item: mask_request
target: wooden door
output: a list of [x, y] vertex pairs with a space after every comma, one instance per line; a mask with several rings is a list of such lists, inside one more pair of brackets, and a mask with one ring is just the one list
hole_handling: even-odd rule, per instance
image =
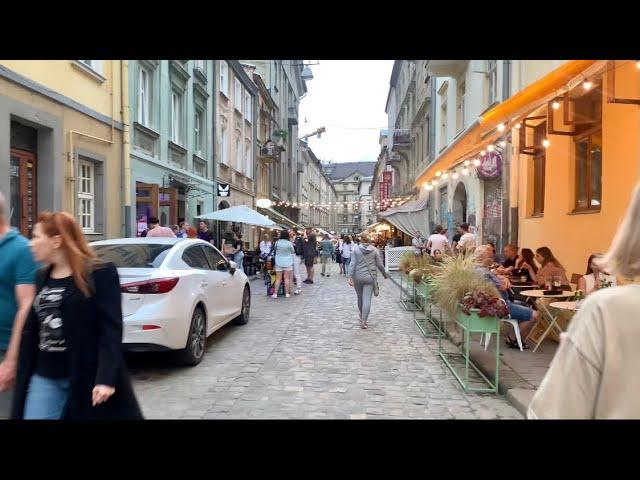
[[[169, 213], [168, 218], [164, 225], [161, 218], [161, 223], [164, 226], [169, 226], [177, 224], [178, 198], [178, 192], [176, 188], [159, 188], [160, 195], [159, 200], [160, 210], [166, 210], [168, 206]], [[161, 208], [165, 206], [165, 209]]]
[[32, 233], [33, 227], [37, 219], [38, 210], [37, 201], [37, 156], [33, 153], [11, 148], [10, 153], [10, 195], [11, 201], [10, 222], [11, 226], [18, 228], [22, 235], [30, 237]]
[[149, 217], [158, 217], [158, 211], [159, 187], [157, 184], [149, 184], [140, 182], [136, 182], [136, 211], [137, 233], [139, 237], [142, 231], [147, 229], [146, 225], [148, 221]]

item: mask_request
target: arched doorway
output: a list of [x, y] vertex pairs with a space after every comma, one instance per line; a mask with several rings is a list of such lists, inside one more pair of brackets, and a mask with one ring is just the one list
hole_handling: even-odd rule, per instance
[[460, 182], [457, 186], [454, 193], [452, 211], [454, 224], [464, 223], [468, 221], [467, 214], [467, 194], [465, 186], [463, 182]]

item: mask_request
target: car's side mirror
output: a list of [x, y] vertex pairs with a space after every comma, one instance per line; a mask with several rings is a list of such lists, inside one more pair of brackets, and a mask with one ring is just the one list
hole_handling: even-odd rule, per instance
[[237, 268], [237, 263], [233, 261], [229, 261], [229, 272], [232, 276], [234, 274]]
[[228, 270], [228, 266], [226, 261], [222, 260], [221, 260], [217, 263], [217, 267], [216, 267], [218, 271], [224, 271]]

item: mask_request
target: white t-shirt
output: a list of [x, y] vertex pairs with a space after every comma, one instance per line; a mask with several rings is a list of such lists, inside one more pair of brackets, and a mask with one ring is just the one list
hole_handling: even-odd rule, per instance
[[458, 243], [459, 246], [465, 248], [463, 249], [468, 250], [476, 247], [476, 237], [474, 234], [470, 233], [464, 233], [460, 239]]
[[412, 244], [414, 248], [414, 252], [417, 256], [418, 255], [420, 254], [422, 250], [418, 247], [424, 246], [424, 240], [420, 238], [414, 237], [412, 240]]
[[441, 253], [445, 253], [448, 245], [448, 241], [447, 237], [441, 234], [433, 234], [429, 237], [428, 242], [431, 242], [431, 249], [429, 253], [432, 255], [435, 250], [440, 250]]
[[272, 242], [270, 241], [265, 242], [264, 240], [262, 241], [261, 241], [259, 245], [260, 251], [263, 254], [269, 254], [271, 250], [272, 246]]
[[640, 326], [637, 315], [640, 308], [640, 285], [627, 285], [598, 290], [586, 299], [570, 322], [566, 338], [561, 341], [548, 371], [528, 408], [528, 419], [640, 419], [640, 375], [638, 375]]

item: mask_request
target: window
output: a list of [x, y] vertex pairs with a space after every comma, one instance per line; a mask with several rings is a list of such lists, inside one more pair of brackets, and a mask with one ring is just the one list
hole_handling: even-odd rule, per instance
[[210, 266], [210, 270], [217, 270], [217, 265], [221, 262], [226, 265], [227, 263], [220, 253], [212, 246], [208, 245], [201, 245]]
[[229, 99], [229, 84], [228, 65], [226, 61], [220, 61], [220, 91]]
[[209, 265], [203, 249], [202, 249], [200, 245], [196, 245], [186, 249], [182, 256], [182, 259], [190, 268], [209, 270]]
[[600, 210], [602, 197], [602, 131], [597, 132], [576, 140], [575, 145], [575, 167], [576, 189], [575, 210]]
[[536, 154], [533, 159], [534, 165], [533, 188], [534, 198], [532, 215], [543, 215], [544, 211], [545, 181], [546, 149], [541, 147], [543, 141], [546, 136], [546, 122], [543, 122], [534, 128], [534, 145], [536, 145]]
[[423, 137], [424, 139], [424, 147], [423, 145], [424, 151], [425, 159], [429, 157], [430, 155], [430, 140], [429, 142], [430, 136], [430, 116], [426, 116], [425, 121], [425, 128]]
[[488, 92], [488, 107], [494, 103], [498, 100], [497, 95], [497, 60], [487, 60], [487, 70]]
[[240, 112], [242, 113], [242, 88], [241, 83], [238, 79], [234, 79], [234, 108]]
[[456, 104], [456, 133], [460, 132], [464, 129], [465, 113], [465, 100], [466, 86], [464, 80], [458, 83], [457, 91]]
[[201, 72], [202, 73], [206, 75], [206, 65], [205, 60], [195, 60], [195, 68]]
[[202, 156], [203, 146], [203, 139], [204, 133], [203, 129], [204, 125], [204, 115], [202, 111], [196, 110], [194, 120], [194, 149], [196, 153], [200, 156]]
[[440, 124], [440, 150], [447, 146], [447, 106], [446, 99], [443, 99], [440, 109], [440, 117], [441, 115]]
[[251, 123], [253, 119], [252, 118], [252, 99], [251, 95], [247, 92], [245, 92], [244, 97], [245, 102], [244, 109], [244, 115], [246, 120]]
[[78, 210], [79, 222], [83, 232], [94, 232], [95, 220], [95, 169], [93, 163], [86, 161], [80, 161], [79, 165], [78, 192], [78, 198], [79, 208]]
[[247, 176], [251, 177], [252, 175], [252, 158], [251, 153], [252, 155], [251, 143], [247, 141], [245, 143], [245, 166], [246, 170], [245, 172]]
[[235, 168], [242, 173], [244, 173], [244, 170], [242, 160], [242, 155], [241, 142], [239, 138], [236, 138], [235, 145], [236, 161]]
[[229, 165], [228, 150], [228, 138], [227, 131], [225, 127], [221, 127], [221, 163], [225, 165]]
[[139, 70], [138, 103], [138, 123], [146, 126], [150, 126], [151, 112], [151, 75], [149, 71], [141, 67]]
[[112, 263], [118, 268], [158, 268], [163, 262], [173, 246], [172, 244], [138, 244], [115, 243], [117, 244], [99, 245], [94, 245], [92, 248], [98, 257], [103, 261]]
[[80, 60], [78, 61], [91, 69], [95, 72], [101, 75], [102, 75], [103, 71], [103, 61], [101, 60]]
[[182, 95], [173, 90], [171, 100], [171, 139], [175, 144], [180, 144], [181, 140], [182, 124]]

